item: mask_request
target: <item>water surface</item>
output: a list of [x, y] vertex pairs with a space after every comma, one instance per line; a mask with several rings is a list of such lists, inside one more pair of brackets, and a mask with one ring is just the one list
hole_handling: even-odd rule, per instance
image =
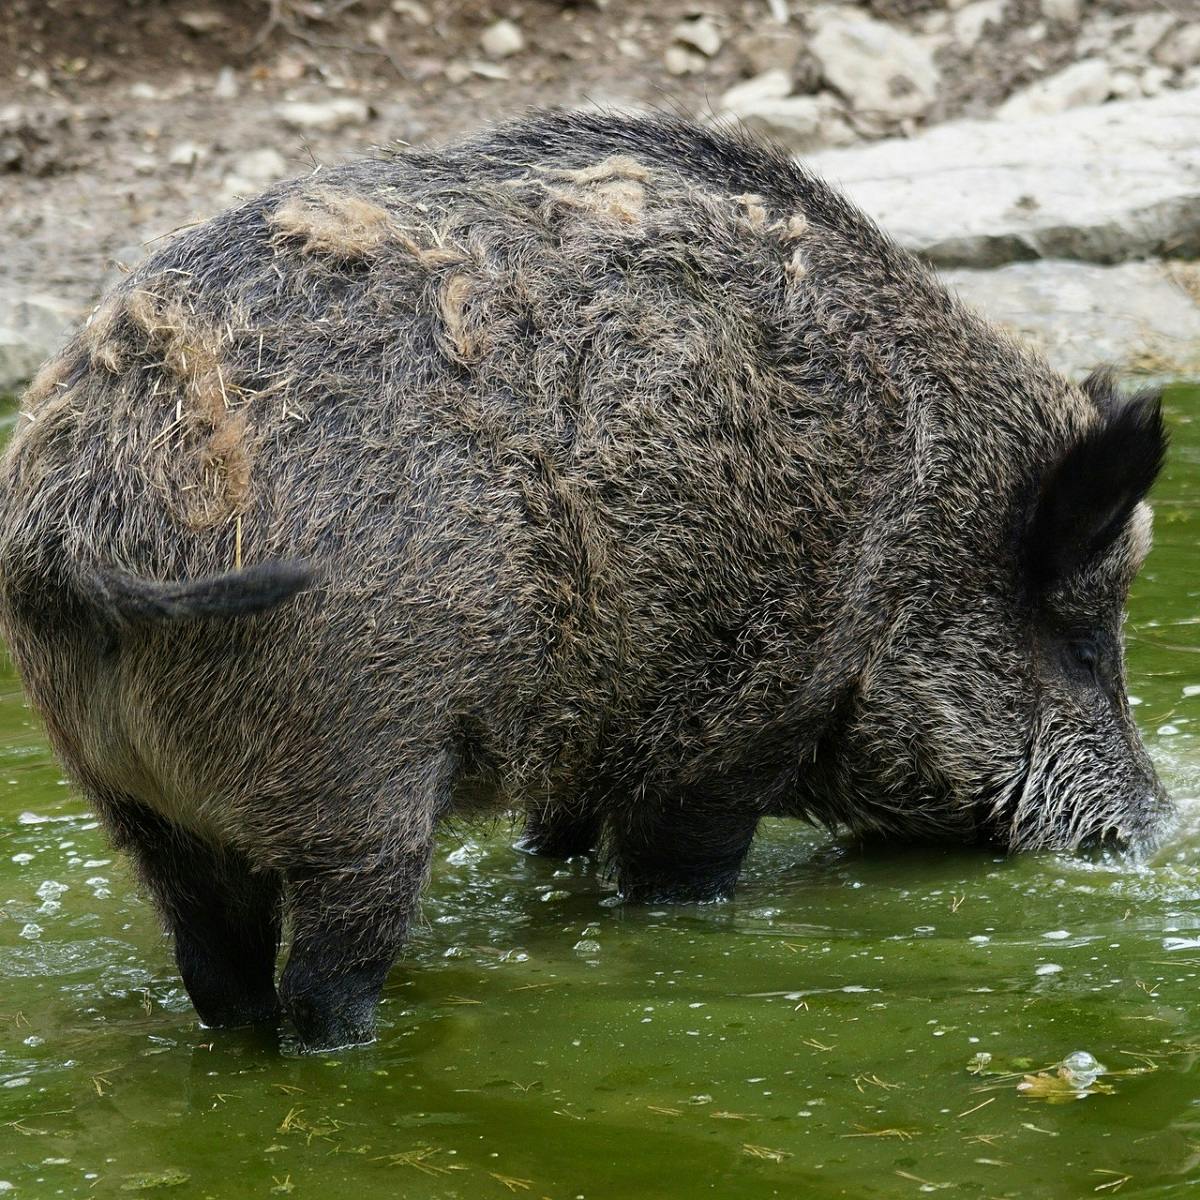
[[[900, 1197], [938, 1192], [977, 1197], [1176, 1196], [1200, 1187], [1200, 584], [1200, 390], [1173, 389], [1167, 400], [1174, 454], [1157, 492], [1156, 548], [1134, 592], [1129, 631], [1132, 693], [1155, 760], [1184, 807], [1183, 828], [1153, 864], [1135, 868], [1048, 856], [1010, 861], [979, 853], [866, 854], [790, 823], [765, 825], [736, 903], [663, 909], [621, 909], [584, 863], [552, 864], [514, 853], [507, 827], [441, 845], [422, 930], [388, 984], [377, 1045], [325, 1058], [283, 1057], [265, 1034], [207, 1032], [196, 1023], [150, 909], [51, 758], [8, 670], [0, 680], [0, 1191], [23, 1197], [117, 1197], [160, 1192], [189, 1197], [548, 1197], [552, 1200], [626, 1200], [630, 1197]], [[1063, 1080], [1055, 1065], [1082, 1050], [1108, 1069]]]

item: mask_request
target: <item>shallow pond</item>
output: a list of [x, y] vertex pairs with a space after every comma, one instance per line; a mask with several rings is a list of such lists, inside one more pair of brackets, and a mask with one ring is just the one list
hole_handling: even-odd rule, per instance
[[[620, 909], [584, 864], [556, 865], [514, 853], [507, 828], [442, 846], [425, 907], [427, 925], [389, 982], [376, 1046], [330, 1057], [284, 1058], [266, 1035], [212, 1033], [197, 1026], [149, 907], [58, 770], [7, 671], [0, 696], [0, 1191], [28, 1197], [126, 1196], [161, 1191], [188, 1197], [548, 1197], [554, 1200], [624, 1200], [629, 1197], [900, 1197], [941, 1191], [977, 1197], [1174, 1196], [1200, 1186], [1200, 581], [1200, 390], [1174, 389], [1167, 400], [1175, 440], [1170, 468], [1157, 490], [1157, 546], [1137, 586], [1130, 621], [1131, 688], [1156, 761], [1184, 807], [1183, 829], [1149, 867], [944, 852], [866, 854], [789, 823], [764, 827], [736, 903], [669, 909]], [[1056, 1066], [1077, 1051], [1095, 1056], [1105, 1071], [1079, 1057], [1064, 1075]]]

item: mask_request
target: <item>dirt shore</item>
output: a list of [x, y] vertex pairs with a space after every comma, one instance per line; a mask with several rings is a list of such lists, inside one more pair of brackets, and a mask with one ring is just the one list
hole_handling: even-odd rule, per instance
[[[916, 133], [953, 118], [1054, 111], [1191, 87], [1200, 81], [1200, 0], [972, 0], [872, 0], [868, 4], [818, 5], [785, 0], [733, 0], [589, 3], [383, 0], [10, 0], [0, 17], [0, 142], [0, 359], [9, 353], [0, 388], [15, 386], [31, 362], [87, 313], [104, 286], [166, 234], [278, 179], [369, 151], [374, 144], [437, 140], [536, 104], [665, 107], [704, 117], [726, 112], [801, 152]], [[882, 73], [886, 87], [871, 91], [862, 83]]]

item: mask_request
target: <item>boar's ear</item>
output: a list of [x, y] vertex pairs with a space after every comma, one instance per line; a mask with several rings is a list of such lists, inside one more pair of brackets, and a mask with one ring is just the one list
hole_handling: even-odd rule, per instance
[[1143, 499], [1161, 469], [1166, 447], [1159, 393], [1142, 393], [1125, 400], [1117, 396], [1107, 375], [1093, 375], [1082, 385], [1096, 404], [1101, 420], [1070, 448], [1045, 477], [1027, 536], [1028, 567], [1034, 587], [1041, 592], [1076, 572], [1106, 549], [1124, 526], [1138, 502]]

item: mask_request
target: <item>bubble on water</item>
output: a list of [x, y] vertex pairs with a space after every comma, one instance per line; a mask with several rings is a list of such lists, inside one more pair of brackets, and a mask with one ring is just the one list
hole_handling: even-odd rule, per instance
[[1200, 685], [1185, 685], [1182, 690], [1182, 694], [1184, 698], [1190, 698], [1200, 696]]
[[1177, 734], [1181, 731], [1178, 726], [1172, 723], [1168, 723], [1158, 727], [1156, 733], [1161, 736], [1172, 736]]
[[1105, 1073], [1106, 1067], [1089, 1052], [1081, 1050], [1069, 1054], [1061, 1063], [1061, 1076], [1072, 1086], [1079, 1089], [1089, 1089], [1101, 1074]]
[[[691, 1096], [687, 1102], [690, 1105], [701, 1106], [713, 1103], [713, 1097], [709, 1094], [698, 1094]], [[756, 1081], [748, 1081], [751, 1082], [758, 1082]]]
[[57, 899], [67, 891], [68, 891], [70, 886], [56, 881], [48, 880], [42, 883], [36, 891], [36, 895], [43, 900], [52, 899]]
[[12, 856], [11, 860], [14, 864], [23, 865], [33, 861], [34, 855], [31, 853], [23, 852]]
[[543, 893], [540, 898], [542, 902], [559, 902], [565, 900], [570, 899], [571, 894], [568, 890], [556, 889]]
[[44, 1044], [45, 1039], [37, 1035], [32, 1035], [23, 1040], [25, 1041], [22, 1043], [30, 1047], [35, 1047]]
[[23, 926], [19, 934], [20, 937], [29, 940], [38, 940], [42, 935], [44, 929], [35, 923], [30, 922]]
[[1063, 968], [1060, 964], [1054, 963], [1043, 963], [1036, 967], [1035, 974], [1039, 976], [1047, 976], [1056, 974], [1062, 972]]
[[1043, 938], [1049, 940], [1065, 940], [1071, 937], [1070, 931], [1065, 930], [1055, 930], [1042, 933]]
[[601, 949], [600, 943], [593, 939], [582, 939], [575, 944], [573, 948], [575, 952], [581, 955], [592, 955], [600, 953]]

